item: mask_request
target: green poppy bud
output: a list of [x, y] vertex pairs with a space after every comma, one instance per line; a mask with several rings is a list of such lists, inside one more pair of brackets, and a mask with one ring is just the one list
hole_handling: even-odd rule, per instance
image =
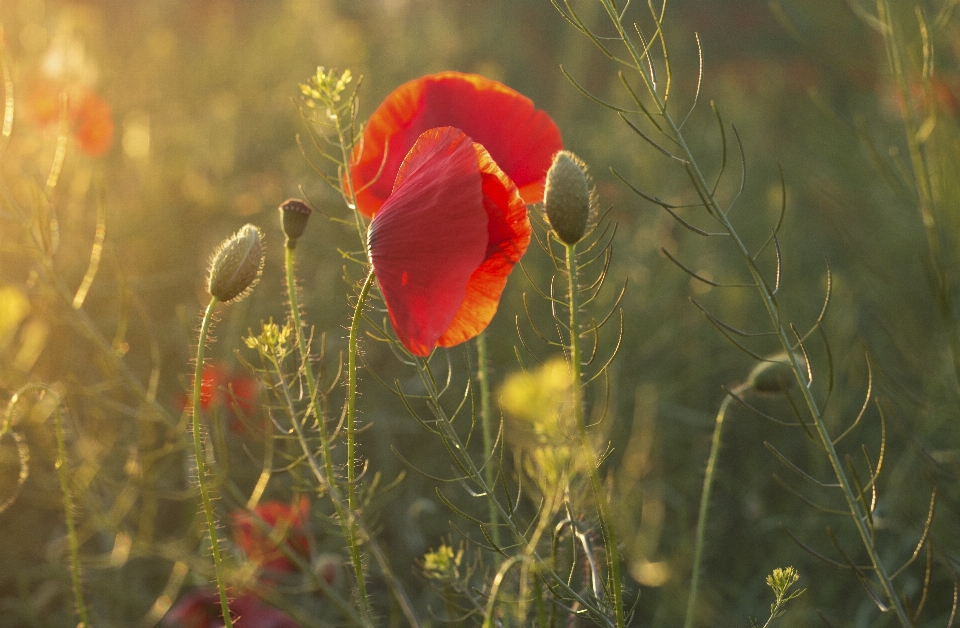
[[304, 232], [312, 210], [304, 201], [297, 199], [289, 199], [280, 204], [280, 210], [282, 227], [287, 239], [286, 246], [291, 249], [295, 247], [298, 239]]
[[568, 151], [561, 151], [555, 154], [552, 164], [547, 174], [544, 198], [545, 213], [551, 228], [559, 240], [567, 244], [574, 244], [581, 240], [586, 230], [591, 208], [591, 192], [585, 164], [575, 155]]
[[255, 225], [247, 224], [220, 245], [211, 260], [207, 286], [208, 292], [222, 302], [238, 301], [247, 296], [259, 280], [264, 260], [264, 254], [261, 232]]

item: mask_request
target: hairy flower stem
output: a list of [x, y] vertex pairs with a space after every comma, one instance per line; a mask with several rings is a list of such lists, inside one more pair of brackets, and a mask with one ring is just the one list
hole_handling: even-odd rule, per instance
[[351, 324], [348, 346], [348, 381], [347, 414], [347, 491], [348, 506], [355, 513], [358, 507], [355, 478], [356, 469], [355, 458], [356, 404], [357, 374], [357, 337], [359, 330], [359, 326], [366, 298], [375, 279], [375, 276], [371, 267], [358, 296]]
[[578, 279], [578, 266], [575, 244], [564, 244], [565, 248], [568, 281], [570, 320], [570, 336], [569, 357], [572, 373], [572, 408], [579, 435], [596, 505], [601, 531], [604, 539], [609, 575], [609, 592], [613, 599], [616, 625], [621, 628], [625, 625], [617, 535], [611, 518], [609, 504], [600, 477], [597, 462], [597, 456], [587, 430], [583, 404], [582, 358], [579, 317], [580, 301], [580, 291]]
[[[295, 249], [288, 246], [285, 250], [285, 263], [288, 297], [291, 316], [293, 320], [300, 360], [306, 382], [311, 408], [318, 424], [323, 458], [323, 475], [348, 545], [356, 581], [361, 613], [365, 620], [370, 621], [372, 613], [367, 595], [359, 539], [356, 526], [354, 504], [349, 499], [345, 509], [337, 488], [330, 447], [330, 443], [325, 419], [318, 407], [318, 391], [316, 379], [309, 356], [309, 349], [304, 335], [295, 275]], [[295, 416], [293, 420], [305, 454], [309, 454], [309, 448], [303, 436]], [[352, 432], [348, 432], [348, 460], [352, 462]], [[349, 394], [348, 406], [353, 406], [355, 391]], [[352, 476], [348, 479], [348, 492], [353, 490]], [[348, 474], [352, 474], [353, 464], [348, 461]], [[351, 350], [350, 361], [355, 360]], [[308, 408], [307, 417], [311, 413]]]
[[[715, 427], [705, 473], [697, 523], [692, 569], [690, 590], [688, 598], [684, 628], [692, 628], [698, 593], [701, 567], [709, 505], [719, 452], [725, 415], [734, 397], [728, 393], [721, 404], [716, 417]], [[739, 387], [732, 392], [740, 396], [746, 387]]]
[[194, 450], [196, 462], [198, 483], [200, 490], [202, 503], [207, 522], [223, 619], [225, 628], [232, 628], [233, 624], [227, 595], [223, 561], [221, 556], [211, 495], [206, 483], [207, 469], [200, 425], [202, 376], [206, 343], [214, 311], [219, 299], [212, 297], [205, 311], [199, 336], [192, 395], [192, 427]]
[[[496, 486], [495, 481], [493, 451], [492, 418], [491, 397], [489, 375], [489, 362], [487, 351], [486, 332], [481, 332], [476, 339], [476, 343], [478, 359], [478, 375], [480, 399], [480, 410], [484, 452], [484, 475], [487, 485], [492, 488]], [[501, 539], [497, 509], [492, 502], [488, 500], [488, 514], [493, 541], [499, 548], [501, 545]]]

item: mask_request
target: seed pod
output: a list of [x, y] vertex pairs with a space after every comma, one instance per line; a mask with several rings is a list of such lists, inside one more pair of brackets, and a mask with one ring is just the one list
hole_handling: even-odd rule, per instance
[[255, 226], [248, 223], [235, 234], [223, 242], [214, 254], [211, 260], [207, 286], [208, 292], [219, 300], [226, 303], [240, 300], [248, 295], [259, 280], [264, 259], [261, 231]]
[[560, 151], [554, 156], [552, 164], [547, 174], [544, 199], [546, 217], [553, 231], [560, 240], [567, 244], [575, 244], [582, 238], [586, 230], [591, 208], [591, 192], [585, 164], [575, 155], [568, 151]]
[[282, 228], [286, 237], [286, 244], [287, 248], [295, 248], [296, 242], [304, 232], [312, 210], [303, 200], [291, 198], [283, 202], [279, 208], [281, 216], [281, 220]]

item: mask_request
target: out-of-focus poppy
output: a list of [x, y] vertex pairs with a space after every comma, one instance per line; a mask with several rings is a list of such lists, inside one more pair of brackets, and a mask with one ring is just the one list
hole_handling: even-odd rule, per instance
[[87, 92], [79, 98], [76, 109], [76, 119], [73, 133], [78, 142], [81, 151], [92, 156], [98, 156], [104, 154], [112, 144], [114, 132], [114, 126], [110, 106], [98, 96], [91, 92]]
[[[207, 412], [225, 403], [236, 418], [239, 414], [250, 415], [255, 408], [257, 393], [257, 379], [240, 375], [232, 375], [224, 365], [218, 362], [209, 362], [204, 365], [201, 375], [200, 405], [203, 411]], [[180, 398], [180, 404], [184, 409], [190, 406], [190, 398], [185, 395]], [[244, 426], [235, 427], [231, 422], [231, 429], [238, 431], [242, 430]]]
[[[103, 154], [113, 145], [114, 127], [110, 106], [96, 94], [84, 88], [80, 88], [69, 95], [67, 116], [70, 132], [76, 141], [81, 151], [92, 156], [98, 156]], [[27, 118], [40, 129], [60, 121], [61, 93], [64, 90], [51, 81], [43, 81], [33, 86], [26, 98], [25, 107]]]
[[366, 124], [361, 141], [353, 151], [349, 173], [356, 193], [358, 209], [365, 215], [373, 216], [391, 194], [400, 165], [413, 145], [425, 130], [449, 126], [460, 129], [475, 142], [481, 144], [504, 173], [516, 184], [526, 204], [542, 201], [544, 179], [554, 154], [563, 148], [559, 129], [547, 113], [536, 108], [530, 99], [502, 84], [478, 75], [455, 72], [444, 72], [426, 76], [404, 84], [391, 93], [375, 111]]
[[514, 182], [500, 169], [486, 149], [457, 128], [447, 127], [428, 130], [419, 137], [398, 169], [394, 190], [370, 223], [368, 239], [369, 255], [399, 341], [414, 355], [427, 357], [436, 345], [450, 347], [478, 335], [494, 317], [509, 272], [528, 247], [531, 234], [526, 206]]
[[242, 549], [250, 560], [259, 564], [262, 569], [271, 572], [289, 573], [295, 571], [295, 565], [282, 551], [280, 545], [282, 543], [295, 553], [304, 556], [308, 555], [309, 547], [305, 526], [309, 516], [309, 499], [304, 495], [296, 505], [278, 501], [267, 501], [257, 506], [252, 513], [244, 510], [232, 513], [233, 540], [236, 546]]
[[[225, 624], [221, 612], [221, 606], [218, 592], [214, 589], [198, 589], [181, 598], [168, 612], [164, 618], [164, 624], [181, 628], [222, 628]], [[299, 624], [280, 610], [267, 606], [251, 594], [247, 593], [234, 598], [228, 603], [235, 628], [299, 628]]]

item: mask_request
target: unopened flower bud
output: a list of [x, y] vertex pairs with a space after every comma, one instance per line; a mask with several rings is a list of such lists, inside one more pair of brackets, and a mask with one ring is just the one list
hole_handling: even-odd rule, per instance
[[304, 233], [309, 217], [313, 210], [303, 201], [299, 199], [289, 199], [280, 204], [281, 221], [283, 230], [287, 240], [286, 246], [291, 249], [294, 248], [299, 237]]
[[211, 261], [207, 286], [210, 294], [223, 302], [239, 301], [252, 291], [259, 279], [264, 259], [261, 231], [255, 226], [248, 223], [235, 234], [223, 242], [214, 254]]
[[582, 238], [586, 230], [591, 208], [591, 193], [585, 165], [577, 156], [568, 151], [560, 151], [554, 156], [552, 164], [547, 174], [544, 198], [545, 211], [548, 222], [559, 240], [567, 244], [575, 244]]

